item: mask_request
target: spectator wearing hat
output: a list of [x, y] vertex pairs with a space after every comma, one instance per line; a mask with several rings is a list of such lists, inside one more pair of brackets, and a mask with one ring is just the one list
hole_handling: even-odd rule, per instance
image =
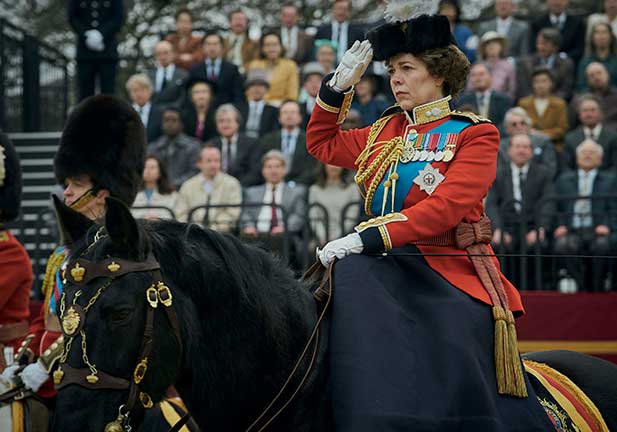
[[373, 74], [365, 73], [355, 87], [355, 95], [350, 107], [360, 112], [362, 120], [362, 127], [370, 125], [375, 122], [388, 107], [388, 102], [382, 98], [376, 97], [377, 76]]
[[326, 74], [334, 72], [337, 63], [337, 59], [336, 55], [337, 51], [337, 45], [329, 40], [327, 39], [317, 39], [314, 44], [315, 46], [315, 57], [317, 62], [321, 64]]
[[189, 79], [207, 80], [216, 85], [217, 89], [216, 99], [214, 101], [214, 107], [227, 103], [238, 103], [244, 100], [243, 90], [243, 80], [236, 65], [223, 59], [224, 49], [224, 40], [221, 35], [215, 32], [210, 32], [204, 36], [202, 47], [205, 59], [190, 70], [189, 75]]
[[156, 140], [162, 133], [161, 129], [162, 111], [158, 106], [152, 103], [153, 87], [151, 82], [147, 75], [139, 73], [132, 76], [126, 81], [126, 89], [129, 95], [133, 108], [139, 115], [146, 130], [148, 143]]
[[534, 70], [539, 67], [550, 68], [553, 78], [553, 91], [555, 95], [566, 100], [570, 100], [573, 88], [574, 72], [574, 65], [571, 59], [563, 53], [559, 52], [561, 40], [561, 36], [558, 30], [554, 28], [545, 28], [540, 31], [535, 39], [536, 47], [535, 53], [520, 60], [517, 70], [518, 79], [517, 86], [517, 99], [527, 96], [531, 93], [531, 89], [532, 75]]
[[202, 38], [193, 34], [193, 19], [191, 11], [186, 8], [181, 8], [176, 11], [175, 20], [176, 32], [168, 35], [165, 39], [173, 45], [176, 54], [175, 61], [176, 66], [187, 71], [202, 61], [204, 56], [202, 49]]
[[[585, 72], [587, 86], [589, 93], [595, 96], [600, 102], [603, 113], [603, 124], [611, 130], [617, 130], [617, 88], [611, 84], [609, 73], [605, 65], [599, 62], [592, 62], [586, 67]], [[578, 123], [577, 110], [579, 102], [581, 96], [575, 95], [570, 103], [569, 112], [569, 123], [575, 127]]]
[[147, 71], [147, 74], [154, 86], [154, 92], [152, 96], [152, 101], [162, 109], [171, 106], [180, 107], [184, 101], [186, 94], [186, 81], [188, 77], [188, 72], [178, 67], [174, 64], [175, 56], [173, 45], [169, 42], [164, 40], [157, 43], [154, 50], [156, 62], [156, 67]]
[[264, 100], [270, 86], [267, 80], [267, 75], [265, 70], [257, 69], [253, 69], [248, 72], [245, 86], [246, 88], [246, 100], [235, 105], [241, 114], [240, 130], [245, 133], [250, 138], [258, 139], [278, 128], [278, 108], [269, 104]]
[[336, 59], [340, 60], [345, 51], [357, 40], [361, 42], [364, 38], [364, 32], [362, 28], [351, 23], [350, 19], [352, 4], [351, 0], [333, 0], [331, 12], [331, 21], [318, 27], [315, 37], [316, 40], [321, 39], [331, 40], [336, 46]]
[[240, 132], [241, 116], [240, 111], [234, 106], [230, 104], [225, 104], [216, 109], [216, 125], [218, 136], [207, 142], [206, 145], [210, 145], [218, 148], [221, 154], [221, 170], [239, 180], [242, 186], [250, 186], [259, 183], [260, 179], [257, 167], [259, 166], [262, 153], [258, 145], [258, 140], [248, 136]]
[[557, 96], [552, 92], [553, 86], [553, 76], [550, 70], [543, 68], [538, 68], [533, 72], [532, 79], [533, 94], [523, 98], [519, 101], [518, 105], [526, 110], [532, 120], [533, 127], [532, 131], [536, 130], [548, 135], [555, 147], [555, 149], [559, 154], [565, 134], [568, 128], [567, 106], [565, 100]]
[[[491, 89], [498, 91], [507, 95], [514, 100], [516, 96], [516, 77], [514, 63], [512, 59], [505, 58], [505, 55], [507, 42], [505, 38], [495, 31], [490, 31], [483, 34], [481, 38], [477, 54], [479, 59], [489, 68], [492, 78], [491, 85]], [[472, 82], [468, 82], [466, 90], [470, 90]]]
[[508, 41], [504, 54], [505, 55], [517, 58], [527, 55], [529, 51], [529, 27], [527, 23], [513, 17], [516, 7], [513, 0], [495, 0], [495, 18], [484, 22], [480, 23], [478, 27], [478, 34], [483, 35], [490, 31], [496, 32]]
[[303, 85], [300, 97], [300, 105], [303, 121], [302, 126], [305, 130], [308, 123], [309, 119], [315, 105], [316, 101], [322, 81], [326, 74], [321, 64], [317, 62], [308, 62], [302, 69], [302, 77]]
[[207, 79], [193, 78], [187, 83], [188, 91], [188, 100], [182, 112], [182, 120], [184, 124], [184, 129], [188, 135], [198, 139], [201, 142], [205, 142], [216, 136], [216, 131], [214, 118], [215, 114], [215, 98], [217, 87], [213, 82]]
[[225, 59], [237, 66], [239, 71], [243, 74], [248, 65], [256, 56], [258, 49], [258, 43], [249, 37], [248, 31], [249, 29], [249, 20], [245, 13], [242, 9], [235, 9], [228, 14], [230, 32], [224, 40]]
[[260, 42], [260, 59], [255, 60], [250, 63], [249, 69], [258, 69], [265, 70], [268, 82], [270, 86], [268, 92], [265, 96], [265, 100], [273, 105], [278, 106], [285, 100], [297, 100], [299, 91], [299, 79], [297, 65], [294, 61], [284, 57], [284, 50], [282, 46], [280, 35], [273, 31], [265, 31], [261, 37]]
[[282, 5], [280, 17], [281, 24], [280, 31], [282, 44], [285, 52], [285, 57], [294, 61], [299, 65], [306, 63], [309, 59], [312, 53], [313, 37], [309, 35], [303, 30], [299, 28], [298, 24], [300, 17], [298, 7], [293, 3], [289, 2]]
[[600, 62], [606, 67], [611, 77], [611, 85], [617, 85], [617, 40], [610, 25], [605, 22], [596, 22], [591, 29], [590, 37], [586, 44], [585, 55], [578, 65], [576, 84], [576, 90], [579, 91], [586, 89], [586, 83], [585, 70], [588, 65], [593, 62]]

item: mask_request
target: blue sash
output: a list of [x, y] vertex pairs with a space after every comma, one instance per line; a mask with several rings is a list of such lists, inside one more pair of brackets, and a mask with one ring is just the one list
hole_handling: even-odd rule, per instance
[[[399, 212], [402, 210], [404, 201], [413, 185], [413, 181], [417, 176], [419, 171], [431, 162], [423, 161], [411, 161], [406, 163], [399, 162], [397, 170], [399, 177], [396, 183], [395, 199], [394, 204], [394, 211]], [[436, 149], [443, 151], [445, 147], [448, 134], [452, 133], [457, 134], [471, 124], [467, 121], [450, 119], [426, 133], [424, 142], [430, 142], [430, 134], [440, 134], [440, 138], [438, 143]], [[382, 204], [384, 192], [384, 183], [387, 179], [387, 174], [385, 175], [377, 189], [373, 197], [371, 204], [371, 213], [374, 215], [381, 215]], [[391, 191], [389, 189], [385, 209], [388, 214], [391, 209]]]

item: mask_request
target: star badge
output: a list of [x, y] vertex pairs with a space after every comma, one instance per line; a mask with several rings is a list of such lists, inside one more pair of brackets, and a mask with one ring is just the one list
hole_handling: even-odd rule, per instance
[[414, 183], [419, 186], [420, 190], [425, 191], [428, 195], [432, 195], [435, 190], [439, 184], [445, 180], [445, 176], [440, 173], [438, 168], [434, 168], [431, 164], [427, 164], [423, 169], [419, 171], [418, 176], [414, 179]]

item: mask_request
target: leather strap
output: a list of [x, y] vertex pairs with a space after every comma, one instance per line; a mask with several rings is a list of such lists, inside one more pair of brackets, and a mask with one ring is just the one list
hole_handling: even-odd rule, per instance
[[110, 375], [100, 370], [97, 371], [98, 381], [94, 384], [89, 383], [86, 378], [91, 372], [89, 368], [73, 368], [67, 363], [62, 363], [62, 370], [64, 374], [61, 383], [55, 386], [56, 390], [59, 390], [71, 384], [75, 384], [85, 388], [96, 390], [104, 389], [117, 390], [124, 390], [130, 387], [130, 383], [128, 380]]
[[95, 263], [83, 258], [79, 258], [69, 263], [66, 269], [64, 276], [67, 281], [73, 284], [79, 285], [86, 284], [92, 280], [99, 277], [114, 278], [133, 272], [142, 272], [158, 270], [160, 266], [154, 256], [150, 255], [147, 260], [139, 262], [126, 260], [121, 258], [115, 258], [111, 257]]

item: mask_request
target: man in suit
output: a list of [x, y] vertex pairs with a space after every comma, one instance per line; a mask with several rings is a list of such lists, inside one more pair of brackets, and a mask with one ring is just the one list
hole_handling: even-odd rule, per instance
[[182, 183], [195, 174], [197, 170], [195, 164], [198, 158], [201, 145], [199, 141], [183, 133], [183, 127], [180, 110], [174, 108], [168, 108], [164, 111], [162, 123], [163, 135], [158, 139], [148, 145], [147, 153], [156, 155], [166, 167], [171, 182], [177, 190]]
[[322, 25], [318, 27], [315, 37], [316, 40], [323, 39], [331, 40], [337, 47], [337, 59], [339, 62], [345, 52], [356, 40], [361, 41], [364, 39], [364, 32], [361, 27], [353, 25], [349, 20], [351, 12], [351, 0], [334, 0], [331, 12], [331, 22]]
[[559, 52], [559, 47], [561, 39], [559, 31], [553, 28], [546, 28], [539, 31], [535, 38], [536, 52], [531, 55], [521, 59], [518, 69], [517, 78], [517, 99], [530, 95], [532, 91], [531, 85], [533, 71], [539, 67], [545, 67], [550, 69], [554, 80], [554, 95], [566, 100], [570, 99], [572, 94], [574, 82], [574, 65], [571, 59], [564, 54]]
[[526, 111], [520, 107], [514, 107], [507, 111], [504, 120], [504, 133], [500, 142], [500, 147], [498, 155], [498, 171], [502, 165], [509, 165], [511, 161], [508, 152], [510, 144], [510, 137], [520, 134], [528, 135], [532, 144], [533, 162], [542, 166], [548, 171], [551, 181], [557, 172], [558, 163], [554, 147], [550, 139], [547, 135], [532, 131], [532, 120]]
[[503, 93], [497, 91], [491, 90], [492, 78], [491, 73], [487, 65], [483, 63], [476, 63], [471, 68], [469, 77], [472, 91], [464, 93], [457, 102], [457, 106], [469, 105], [474, 107], [475, 112], [482, 116], [490, 119], [499, 129], [502, 125], [506, 111], [512, 107], [512, 101], [510, 97]]
[[[516, 252], [531, 253], [535, 250], [543, 249], [545, 245], [545, 235], [550, 226], [553, 209], [546, 204], [545, 198], [552, 193], [552, 178], [550, 173], [541, 165], [533, 161], [533, 147], [530, 136], [526, 134], [515, 134], [509, 139], [508, 156], [510, 163], [499, 166], [498, 174], [488, 194], [486, 204], [486, 212], [490, 219], [494, 232], [492, 243], [497, 247], [503, 246], [507, 252]], [[517, 286], [521, 286], [519, 267], [513, 266], [516, 270], [509, 276], [514, 278]]]
[[306, 131], [300, 128], [302, 118], [299, 104], [295, 101], [286, 101], [279, 107], [279, 122], [282, 128], [265, 136], [261, 139], [260, 144], [263, 154], [273, 149], [279, 150], [286, 158], [287, 174], [285, 178], [286, 181], [302, 184], [307, 186], [312, 184], [315, 178], [315, 173], [317, 161], [313, 157], [308, 154], [306, 147]]
[[162, 116], [162, 110], [156, 105], [152, 103], [153, 86], [147, 75], [143, 74], [135, 74], [128, 79], [126, 83], [126, 88], [133, 107], [139, 114], [147, 133], [147, 139], [149, 143], [154, 141], [161, 136], [162, 132], [161, 128]]
[[226, 60], [237, 66], [242, 75], [250, 62], [258, 56], [259, 48], [259, 44], [248, 36], [248, 18], [242, 9], [235, 9], [229, 13], [228, 18], [230, 31], [224, 42]]
[[[231, 232], [235, 231], [240, 216], [242, 197], [241, 185], [236, 178], [221, 171], [221, 153], [219, 148], [207, 144], [201, 151], [197, 166], [200, 172], [186, 181], [180, 189], [178, 201], [175, 211], [180, 221], [185, 222], [196, 222], [208, 228], [224, 232]], [[189, 217], [190, 210], [202, 206], [206, 207], [197, 210]], [[230, 207], [218, 207], [223, 205], [230, 205]]]
[[[559, 31], [561, 35], [561, 40], [558, 46], [558, 51], [566, 54], [576, 64], [582, 58], [585, 44], [585, 21], [580, 17], [566, 14], [567, 0], [547, 0], [546, 2], [548, 13], [537, 18], [531, 25], [531, 30], [532, 44], [538, 34], [545, 28], [553, 28]], [[535, 46], [531, 46], [532, 52]]]
[[285, 57], [294, 60], [297, 64], [301, 65], [307, 62], [311, 56], [313, 45], [313, 38], [304, 31], [299, 28], [298, 24], [300, 17], [297, 6], [293, 3], [286, 3], [282, 5], [280, 17], [281, 25], [280, 29], [281, 41], [285, 51]]
[[[609, 255], [614, 251], [616, 226], [615, 219], [616, 205], [613, 199], [603, 198], [598, 196], [614, 193], [617, 186], [614, 175], [598, 170], [602, 163], [603, 147], [587, 138], [576, 148], [576, 170], [562, 173], [555, 183], [556, 196], [562, 197], [557, 203], [556, 229], [553, 234], [555, 253], [567, 255], [579, 254], [588, 255]], [[588, 267], [587, 278], [584, 277], [583, 259], [563, 259], [560, 263], [577, 282], [579, 287], [584, 287], [588, 290], [603, 291], [608, 263], [606, 259], [593, 259]], [[572, 200], [573, 196], [590, 198]]]
[[516, 7], [513, 0], [495, 0], [495, 10], [496, 18], [479, 24], [478, 29], [478, 35], [480, 36], [489, 31], [495, 31], [505, 38], [508, 42], [506, 49], [506, 55], [517, 58], [527, 55], [529, 48], [529, 27], [527, 23], [512, 17]]
[[305, 186], [284, 182], [287, 158], [278, 150], [270, 150], [262, 157], [262, 173], [265, 183], [258, 186], [253, 186], [245, 189], [243, 199], [244, 206], [240, 217], [241, 231], [242, 236], [249, 240], [256, 240], [264, 242], [272, 251], [282, 254], [285, 249], [285, 240], [290, 242], [292, 257], [292, 264], [297, 264], [301, 245], [300, 236], [306, 222], [306, 212], [307, 190]]
[[214, 102], [214, 106], [218, 106], [226, 103], [239, 103], [244, 100], [243, 89], [243, 80], [236, 65], [227, 61], [222, 59], [224, 42], [222, 36], [215, 32], [210, 32], [203, 38], [203, 47], [205, 58], [203, 62], [193, 67], [189, 73], [189, 80], [208, 80], [212, 82], [216, 85], [217, 91]]
[[305, 130], [316, 102], [320, 87], [321, 87], [321, 83], [326, 74], [322, 65], [317, 62], [308, 62], [302, 69], [302, 76], [303, 88], [306, 93], [306, 97], [300, 104], [302, 116], [302, 126]]
[[[592, 62], [586, 67], [585, 72], [589, 92], [598, 98], [600, 102], [604, 116], [603, 124], [612, 130], [617, 130], [617, 88], [610, 85], [610, 75], [606, 67], [601, 62]], [[577, 108], [580, 95], [575, 95], [570, 104], [569, 111], [570, 125], [578, 125]]]
[[278, 128], [278, 108], [268, 104], [265, 100], [265, 95], [268, 93], [269, 85], [266, 72], [260, 69], [252, 69], [247, 72], [246, 91], [247, 100], [239, 103], [235, 105], [238, 109], [241, 115], [241, 131], [251, 138], [258, 139]]
[[239, 132], [239, 127], [241, 120], [241, 115], [237, 108], [230, 104], [224, 104], [219, 107], [216, 112], [216, 128], [219, 136], [205, 143], [221, 150], [221, 170], [239, 180], [243, 187], [258, 184], [261, 180], [258, 170], [262, 154], [257, 140]]
[[617, 167], [617, 133], [608, 129], [603, 123], [603, 113], [598, 99], [592, 95], [582, 95], [578, 100], [578, 115], [581, 125], [566, 134], [564, 142], [564, 149], [563, 153], [564, 163], [564, 167], [570, 169], [576, 169], [576, 147], [586, 139], [590, 139], [602, 146], [603, 150], [603, 162], [600, 169], [608, 169], [615, 170]]
[[164, 109], [170, 106], [179, 107], [183, 104], [186, 96], [185, 88], [188, 72], [179, 68], [174, 64], [175, 54], [172, 44], [165, 40], [157, 43], [154, 50], [157, 66], [147, 71], [147, 74], [154, 86], [154, 92], [152, 98], [153, 103]]

